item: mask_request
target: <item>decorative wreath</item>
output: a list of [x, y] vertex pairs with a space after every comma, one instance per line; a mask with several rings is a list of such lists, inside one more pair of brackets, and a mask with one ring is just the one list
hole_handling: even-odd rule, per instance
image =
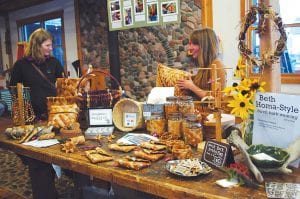
[[[252, 6], [247, 14], [244, 19], [239, 37], [239, 42], [238, 46], [241, 56], [247, 60], [252, 64], [258, 66], [263, 70], [264, 66], [268, 65], [272, 65], [273, 63], [277, 62], [279, 58], [283, 52], [286, 48], [287, 35], [283, 26], [282, 20], [280, 16], [270, 7], [263, 4], [258, 5], [260, 6]], [[276, 47], [274, 52], [266, 52], [260, 59], [253, 55], [251, 50], [247, 47], [245, 39], [246, 39], [246, 34], [249, 27], [257, 21], [257, 14], [259, 18], [258, 25], [255, 30], [260, 34], [264, 34], [266, 23], [266, 19], [270, 19], [271, 21], [275, 23], [280, 34], [280, 38], [276, 42]]]

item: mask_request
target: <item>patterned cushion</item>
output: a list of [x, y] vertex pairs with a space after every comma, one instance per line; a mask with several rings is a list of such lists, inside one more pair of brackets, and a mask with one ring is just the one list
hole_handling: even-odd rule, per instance
[[175, 92], [174, 95], [177, 96], [181, 96], [188, 95], [188, 91], [184, 90], [182, 90], [177, 86], [176, 82], [181, 79], [185, 79], [188, 78], [189, 74], [188, 72], [181, 70], [168, 67], [162, 64], [158, 64], [157, 71], [156, 86], [159, 87], [173, 87], [175, 88]]

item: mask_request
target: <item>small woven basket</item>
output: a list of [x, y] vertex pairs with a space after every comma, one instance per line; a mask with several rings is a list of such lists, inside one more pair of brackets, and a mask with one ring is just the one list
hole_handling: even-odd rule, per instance
[[[123, 98], [116, 103], [113, 109], [113, 121], [115, 126], [120, 130], [126, 132], [133, 131], [137, 129], [140, 129], [145, 127], [145, 124], [143, 116], [143, 104], [134, 100], [127, 98]], [[130, 113], [137, 113], [137, 117], [136, 126], [132, 127], [125, 127], [123, 124], [123, 115], [125, 112]]]

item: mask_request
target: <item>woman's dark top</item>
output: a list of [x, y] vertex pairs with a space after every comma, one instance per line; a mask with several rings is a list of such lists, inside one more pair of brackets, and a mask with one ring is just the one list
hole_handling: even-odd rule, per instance
[[[41, 117], [41, 115], [47, 114], [47, 97], [52, 96], [56, 96], [56, 89], [51, 86], [31, 64], [35, 62], [29, 58], [22, 58], [15, 63], [11, 74], [10, 86], [14, 86], [18, 83], [22, 83], [26, 87], [30, 87], [31, 95], [31, 100], [34, 111], [37, 117]], [[38, 64], [36, 62], [35, 64], [49, 80], [51, 82], [55, 85], [56, 79], [63, 76], [63, 68], [60, 63], [57, 59], [53, 57], [48, 57], [50, 58], [46, 58], [45, 62]]]

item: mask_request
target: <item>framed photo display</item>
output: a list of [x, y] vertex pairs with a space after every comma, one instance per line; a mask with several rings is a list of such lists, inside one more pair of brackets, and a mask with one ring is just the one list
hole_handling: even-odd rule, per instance
[[127, 29], [141, 27], [158, 25], [162, 25], [166, 23], [180, 23], [180, 0], [108, 0], [107, 2], [109, 25], [109, 29], [110, 31]]

